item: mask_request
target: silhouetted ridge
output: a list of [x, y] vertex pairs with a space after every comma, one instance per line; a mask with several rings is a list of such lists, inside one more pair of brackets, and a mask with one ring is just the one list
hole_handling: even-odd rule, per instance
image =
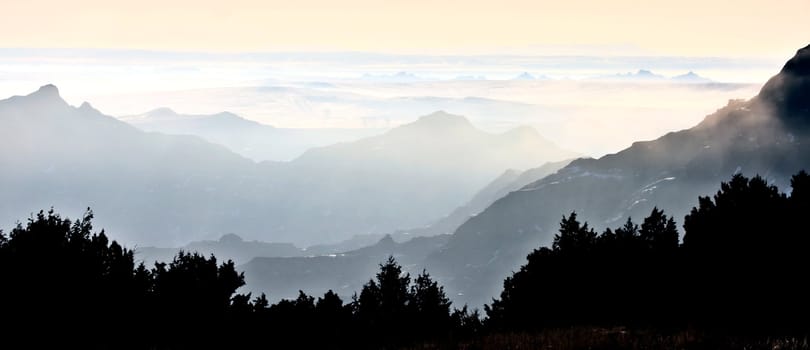
[[787, 73], [799, 75], [810, 75], [810, 45], [798, 50], [795, 56], [786, 63], [782, 70], [782, 73]]
[[230, 233], [223, 235], [219, 240], [220, 243], [234, 244], [238, 244], [243, 242], [243, 239], [239, 236], [233, 233]]
[[58, 88], [52, 84], [47, 84], [42, 86], [36, 91], [27, 96], [34, 96], [46, 98], [57, 98], [61, 99]]
[[809, 127], [806, 125], [796, 125], [796, 121], [802, 121], [810, 115], [810, 45], [809, 45], [797, 51], [796, 55], [787, 62], [782, 69], [779, 74], [771, 78], [763, 87], [759, 96], [759, 100], [767, 104], [776, 111], [773, 112], [780, 114], [783, 119], [790, 122], [796, 126]]
[[36, 91], [24, 96], [15, 96], [9, 99], [9, 101], [18, 100], [27, 101], [24, 103], [29, 103], [37, 108], [47, 108], [67, 106], [67, 102], [62, 99], [56, 86], [51, 84], [47, 84], [42, 86]]
[[377, 245], [385, 247], [392, 246], [396, 244], [391, 235], [390, 234], [386, 234], [383, 238], [378, 241]]
[[562, 214], [575, 211], [584, 219], [599, 228], [615, 225], [628, 217], [639, 217], [657, 207], [666, 207], [678, 218], [690, 213], [692, 198], [712, 192], [715, 184], [730, 174], [765, 174], [768, 183], [783, 187], [790, 183], [790, 175], [801, 169], [810, 167], [808, 147], [810, 143], [810, 74], [810, 47], [801, 49], [786, 65], [784, 69], [763, 87], [762, 95], [749, 100], [731, 100], [729, 104], [708, 116], [696, 127], [669, 133], [651, 141], [637, 142], [627, 149], [595, 159], [579, 159], [553, 174], [542, 178], [502, 197], [487, 208], [460, 225], [444, 249], [431, 255], [437, 277], [451, 276], [447, 283], [448, 289], [463, 294], [463, 298], [455, 298], [474, 304], [485, 302], [494, 291], [485, 289], [495, 280], [515, 269], [518, 265], [513, 257], [526, 254], [532, 246], [550, 243], [554, 224]]
[[80, 105], [78, 109], [81, 111], [90, 112], [98, 114], [102, 113], [101, 112], [94, 108], [90, 103], [85, 101]]

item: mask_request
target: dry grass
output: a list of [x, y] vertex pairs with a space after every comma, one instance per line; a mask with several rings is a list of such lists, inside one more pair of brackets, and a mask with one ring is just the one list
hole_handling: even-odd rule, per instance
[[808, 337], [775, 337], [711, 336], [701, 332], [691, 331], [662, 332], [650, 330], [630, 330], [623, 328], [612, 328], [614, 329], [575, 327], [577, 328], [551, 329], [535, 332], [507, 333], [498, 333], [480, 336], [470, 341], [449, 345], [424, 344], [410, 349], [452, 349], [475, 350], [504, 350], [543, 349], [566, 350], [634, 350], [648, 349], [695, 350], [711, 349], [726, 350], [736, 349], [753, 350], [779, 350], [810, 349]]

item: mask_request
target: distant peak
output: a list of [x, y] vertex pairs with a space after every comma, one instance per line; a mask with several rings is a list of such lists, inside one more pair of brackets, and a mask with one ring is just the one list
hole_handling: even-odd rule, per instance
[[83, 110], [96, 111], [96, 110], [89, 102], [85, 101], [79, 106], [80, 111], [81, 110]]
[[465, 117], [457, 115], [450, 114], [442, 110], [421, 117], [416, 121], [407, 125], [417, 126], [425, 128], [438, 129], [467, 128], [471, 128], [472, 124]]
[[233, 233], [229, 233], [224, 235], [219, 239], [220, 244], [221, 243], [239, 243], [243, 242], [243, 239], [239, 236]]
[[152, 117], [162, 117], [171, 116], [173, 117], [178, 115], [179, 114], [170, 108], [166, 107], [162, 107], [150, 111], [145, 114]]
[[39, 96], [49, 98], [57, 98], [61, 99], [58, 88], [52, 84], [48, 84], [42, 86], [36, 91], [28, 96]]
[[42, 86], [36, 91], [26, 96], [28, 98], [36, 101], [37, 104], [46, 105], [68, 105], [61, 97], [58, 89], [55, 85], [51, 84], [47, 84]]
[[47, 84], [42, 86], [38, 89], [37, 93], [50, 94], [59, 95], [59, 91], [58, 89], [55, 85], [51, 84]]
[[236, 114], [228, 111], [224, 111], [212, 115], [216, 117], [228, 118], [245, 119]]
[[379, 246], [386, 247], [391, 246], [396, 244], [396, 243], [392, 237], [391, 234], [386, 234], [383, 238], [378, 241], [377, 245]]
[[535, 77], [531, 74], [527, 72], [524, 72], [514, 78], [512, 79], [515, 80], [535, 80]]
[[670, 79], [677, 82], [688, 82], [701, 83], [710, 82], [711, 80], [707, 78], [701, 76], [691, 70], [684, 74], [674, 76]]

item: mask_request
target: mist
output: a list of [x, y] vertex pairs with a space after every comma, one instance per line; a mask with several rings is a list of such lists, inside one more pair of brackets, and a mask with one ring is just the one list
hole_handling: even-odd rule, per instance
[[[520, 125], [530, 125], [558, 145], [593, 157], [616, 152], [636, 141], [652, 139], [668, 131], [690, 127], [730, 99], [751, 97], [781, 62], [770, 58], [745, 57], [599, 56], [592, 53], [583, 56], [563, 55], [407, 55], [360, 53], [273, 53], [235, 54], [185, 53], [111, 50], [6, 50], [0, 64], [5, 69], [0, 82], [0, 95], [13, 95], [26, 86], [32, 91], [49, 82], [61, 87], [66, 100], [76, 106], [87, 100], [107, 114], [119, 117], [137, 116], [159, 108], [169, 108], [181, 115], [212, 115], [228, 111], [246, 119], [282, 129], [370, 129], [336, 136], [322, 135], [322, 142], [312, 141], [269, 156], [246, 155], [255, 160], [291, 160], [307, 148], [356, 139], [412, 121], [414, 117], [441, 110], [464, 116], [487, 132], [502, 132]], [[635, 79], [638, 71], [647, 69], [660, 79]], [[685, 81], [672, 78], [692, 71], [702, 80]], [[178, 132], [142, 125], [148, 131]], [[213, 141], [234, 143], [231, 139], [220, 137]], [[523, 75], [534, 80], [515, 80]], [[592, 133], [607, 128], [611, 133]]]

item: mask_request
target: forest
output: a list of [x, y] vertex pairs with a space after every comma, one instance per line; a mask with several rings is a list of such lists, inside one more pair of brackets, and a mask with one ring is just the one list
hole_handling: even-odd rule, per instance
[[62, 347], [154, 349], [206, 348], [481, 348], [717, 348], [720, 343], [726, 348], [804, 348], [810, 328], [810, 289], [807, 285], [809, 236], [805, 216], [810, 208], [810, 176], [803, 170], [792, 177], [790, 194], [784, 193], [761, 176], [734, 175], [712, 196], [701, 197], [683, 221], [681, 234], [676, 220], [657, 207], [638, 224], [630, 218], [620, 227], [599, 232], [577, 218], [576, 211], [563, 216], [551, 247], [540, 247], [528, 255], [526, 264], [504, 281], [502, 293], [480, 312], [453, 305], [441, 286], [426, 271], [411, 277], [392, 257], [380, 264], [379, 272], [347, 301], [330, 291], [318, 297], [301, 292], [297, 299], [270, 304], [266, 296], [236, 293], [246, 281], [233, 262], [183, 251], [170, 262], [138, 265], [132, 251], [111, 240], [104, 231], [94, 232], [92, 210], [76, 221], [62, 217], [52, 209], [38, 213], [6, 233], [0, 232], [0, 296], [5, 344], [23, 344], [32, 349], [56, 342]]

